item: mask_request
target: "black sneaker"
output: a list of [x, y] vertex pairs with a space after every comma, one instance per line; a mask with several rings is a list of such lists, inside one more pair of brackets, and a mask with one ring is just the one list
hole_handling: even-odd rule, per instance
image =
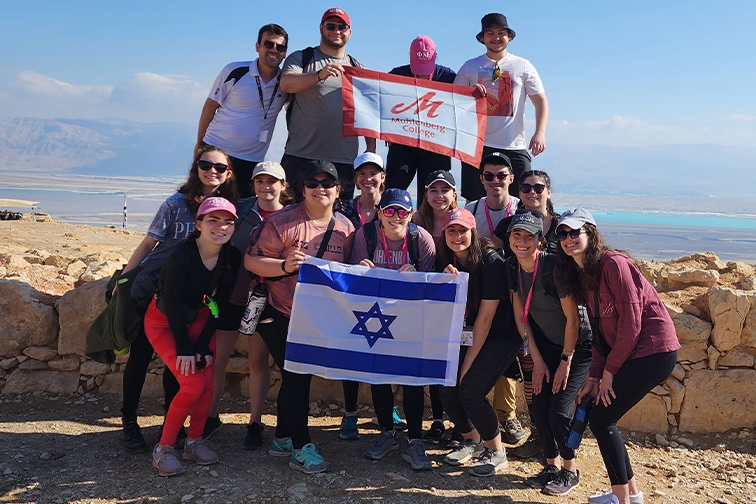
[[122, 417], [122, 425], [124, 437], [124, 446], [127, 451], [134, 453], [142, 453], [147, 451], [147, 446], [138, 424], [136, 417]]
[[526, 442], [521, 445], [507, 450], [511, 458], [524, 459], [528, 459], [536, 457], [542, 454], [542, 447], [540, 437], [536, 436], [531, 436]]
[[459, 447], [463, 444], [464, 440], [463, 436], [455, 426], [452, 430], [449, 440], [447, 442], [447, 446], [451, 448], [455, 448]]
[[579, 485], [579, 471], [575, 473], [565, 469], [561, 469], [557, 475], [542, 489], [542, 493], [548, 495], [566, 495], [573, 489]]
[[213, 417], [208, 415], [203, 431], [202, 438], [206, 440], [210, 438], [223, 424], [218, 416]]
[[445, 430], [444, 425], [442, 421], [433, 421], [430, 428], [427, 430], [423, 436], [423, 441], [434, 444], [439, 444], [444, 434]]
[[176, 441], [173, 447], [177, 450], [183, 450], [186, 440], [188, 437], [188, 432], [186, 427], [182, 426], [177, 435]]
[[263, 437], [264, 427], [260, 424], [256, 422], [247, 425], [245, 430], [247, 430], [243, 444], [243, 448], [248, 450], [252, 450], [261, 447], [263, 443]]
[[533, 488], [538, 488], [542, 489], [548, 484], [556, 477], [560, 470], [555, 466], [549, 464], [538, 473], [525, 479], [525, 484]]

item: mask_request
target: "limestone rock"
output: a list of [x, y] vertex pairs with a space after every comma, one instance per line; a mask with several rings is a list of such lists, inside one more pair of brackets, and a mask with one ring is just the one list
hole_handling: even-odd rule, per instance
[[11, 358], [0, 359], [0, 369], [4, 370], [8, 370], [18, 365], [19, 363], [18, 359], [14, 357], [9, 357]]
[[691, 363], [697, 363], [706, 360], [708, 357], [706, 345], [694, 343], [682, 343], [682, 347], [678, 351], [678, 362], [687, 361]]
[[60, 321], [60, 334], [58, 344], [58, 353], [63, 354], [73, 354], [84, 355], [86, 333], [95, 318], [105, 308], [104, 292], [108, 279], [86, 284], [69, 291], [61, 297], [57, 304]]
[[663, 398], [654, 394], [648, 394], [626, 414], [623, 417], [618, 424], [620, 427], [639, 432], [656, 433], [666, 433], [668, 429], [667, 416], [667, 408]]
[[686, 391], [680, 414], [679, 427], [681, 431], [695, 433], [706, 433], [723, 432], [730, 429], [749, 427], [756, 427], [756, 394], [752, 391], [756, 381], [756, 370], [751, 369], [711, 370], [690, 370], [684, 382]]
[[700, 253], [696, 253], [680, 257], [669, 261], [668, 264], [697, 263], [707, 269], [720, 271], [725, 269], [728, 265], [723, 262], [712, 252], [704, 252]]
[[79, 260], [76, 260], [68, 265], [65, 269], [66, 275], [73, 277], [77, 277], [88, 267], [85, 263]]
[[51, 360], [47, 363], [49, 368], [54, 370], [63, 371], [78, 371], [80, 366], [80, 358], [76, 355], [62, 355], [64, 356], [59, 356]]
[[246, 357], [242, 357], [234, 356], [229, 359], [229, 362], [226, 368], [226, 373], [247, 374], [248, 372], [248, 361]]
[[712, 324], [685, 312], [679, 312], [668, 310], [673, 321], [679, 341], [684, 347], [686, 343], [693, 343], [705, 351], [705, 346], [707, 343], [712, 330]]
[[720, 352], [730, 350], [739, 344], [742, 331], [746, 316], [750, 308], [749, 298], [741, 291], [736, 291], [732, 289], [718, 287], [714, 287], [709, 290], [709, 309], [714, 325], [712, 332], [712, 342]]
[[676, 364], [672, 372], [672, 376], [679, 381], [682, 381], [685, 377], [685, 371], [683, 367], [679, 364]]
[[22, 257], [26, 262], [33, 265], [36, 264], [43, 264], [44, 258], [36, 255], [30, 254], [26, 254], [22, 255]]
[[255, 338], [259, 338], [259, 336], [239, 336], [236, 340], [233, 348], [234, 352], [242, 355], [247, 356], [248, 354], [248, 340], [253, 337]]
[[710, 270], [701, 270], [695, 269], [691, 270], [667, 270], [667, 279], [666, 290], [680, 290], [692, 286], [699, 286], [710, 287], [716, 285], [719, 279], [720, 275], [718, 271]]
[[[163, 397], [164, 393], [162, 382], [162, 375], [152, 373], [148, 373], [146, 377], [142, 392], [142, 397]], [[104, 376], [110, 376], [109, 374]]]
[[30, 266], [30, 264], [20, 256], [13, 254], [8, 254], [4, 253], [0, 255], [0, 262], [6, 269], [6, 275], [8, 276], [17, 275], [26, 271]]
[[23, 354], [33, 359], [40, 361], [49, 361], [57, 356], [57, 352], [54, 348], [37, 346], [32, 346], [24, 349]]
[[52, 254], [44, 259], [43, 264], [49, 266], [53, 266], [59, 269], [65, 269], [74, 259], [55, 254]]
[[7, 378], [5, 386], [2, 390], [2, 394], [19, 394], [39, 391], [43, 391], [53, 393], [72, 393], [76, 392], [79, 382], [79, 372], [67, 372], [47, 370], [30, 370], [16, 369]]
[[93, 282], [100, 279], [105, 278], [109, 279], [118, 268], [122, 267], [122, 261], [106, 261], [102, 263], [95, 263], [89, 264], [84, 272], [79, 276], [78, 285], [85, 283]]
[[716, 350], [714, 346], [707, 347], [708, 365], [709, 369], [713, 370], [717, 368], [717, 363], [720, 356], [720, 352]]
[[673, 414], [679, 413], [685, 394], [685, 387], [681, 382], [671, 376], [665, 382], [666, 387], [669, 389], [669, 398], [671, 399], [671, 403], [669, 407], [669, 412]]
[[741, 345], [745, 347], [756, 348], [756, 295], [749, 293], [747, 296], [750, 304], [750, 308], [747, 315], [741, 335]]
[[57, 336], [58, 322], [54, 308], [43, 304], [32, 297], [32, 289], [29, 284], [15, 280], [0, 280], [0, 336], [0, 356], [9, 357], [20, 355], [24, 348], [31, 346], [45, 346], [53, 342]]
[[734, 367], [753, 367], [754, 363], [754, 356], [740, 348], [736, 348], [720, 356], [718, 364], [719, 366]]
[[105, 364], [90, 360], [87, 360], [81, 363], [80, 370], [81, 375], [86, 376], [96, 376], [105, 374], [110, 372], [111, 368], [110, 364]]
[[639, 269], [643, 275], [653, 286], [657, 287], [657, 283], [661, 270], [666, 266], [662, 263], [659, 263], [648, 261], [639, 260], [635, 262], [638, 265]]
[[19, 364], [18, 369], [29, 370], [37, 370], [48, 369], [47, 363], [33, 359], [29, 359]]
[[121, 395], [123, 392], [123, 373], [112, 373], [110, 374], [102, 375], [102, 381], [99, 387], [99, 394], [110, 394]]

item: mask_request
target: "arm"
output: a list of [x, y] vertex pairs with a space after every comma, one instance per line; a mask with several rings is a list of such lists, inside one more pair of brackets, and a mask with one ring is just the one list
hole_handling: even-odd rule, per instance
[[132, 254], [123, 271], [125, 273], [133, 269], [140, 264], [144, 259], [155, 247], [159, 242], [153, 238], [146, 236], [145, 237]]
[[578, 310], [578, 305], [573, 296], [569, 295], [559, 299], [566, 318], [563, 349], [563, 354], [569, 356], [569, 361], [561, 360], [558, 368], [554, 375], [552, 391], [555, 394], [562, 390], [566, 389], [572, 359], [578, 339], [580, 326], [580, 320]]
[[529, 148], [534, 157], [545, 151], [545, 132], [548, 119], [548, 103], [545, 93], [534, 95], [528, 95], [535, 108], [535, 115], [536, 129], [534, 134], [530, 141]]
[[195, 155], [204, 142], [203, 140], [206, 133], [207, 129], [220, 105], [218, 102], [210, 98], [207, 98], [202, 110], [199, 122], [197, 139], [194, 151]]
[[300, 92], [318, 84], [321, 80], [320, 75], [324, 73], [322, 71], [301, 73], [303, 72], [285, 71], [281, 73], [280, 82], [281, 90], [290, 94]]
[[365, 142], [366, 144], [366, 148], [365, 152], [369, 152], [374, 153], [376, 152], [376, 138], [364, 137]]

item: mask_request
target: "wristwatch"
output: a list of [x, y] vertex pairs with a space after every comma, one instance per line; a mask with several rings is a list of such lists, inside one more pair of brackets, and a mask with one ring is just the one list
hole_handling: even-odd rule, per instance
[[561, 356], [561, 360], [565, 362], [570, 362], [570, 361], [572, 357], [573, 356], [569, 355], [562, 353]]

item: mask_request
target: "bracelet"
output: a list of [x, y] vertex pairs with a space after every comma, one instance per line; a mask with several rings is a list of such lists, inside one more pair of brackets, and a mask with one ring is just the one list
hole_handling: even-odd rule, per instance
[[316, 76], [319, 82], [322, 83], [326, 80], [319, 77], [319, 74], [322, 69], [321, 67], [321, 69], [317, 71]]
[[283, 260], [282, 263], [280, 263], [281, 270], [286, 274], [288, 274], [287, 270], [285, 268], [285, 260]]

